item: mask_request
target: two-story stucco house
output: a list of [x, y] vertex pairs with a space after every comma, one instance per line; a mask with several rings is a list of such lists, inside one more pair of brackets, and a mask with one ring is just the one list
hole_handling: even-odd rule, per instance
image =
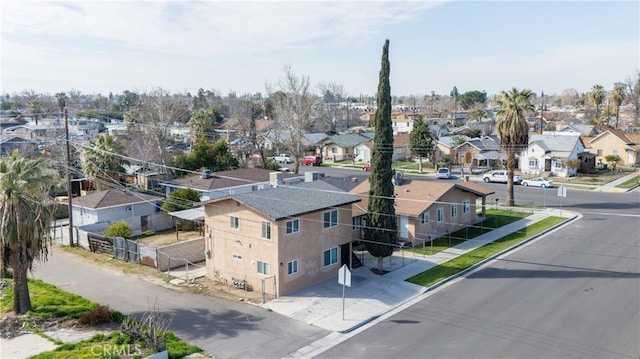
[[[412, 180], [408, 181], [402, 181], [400, 185], [395, 186], [395, 206], [398, 219], [398, 242], [409, 242], [413, 245], [457, 230], [471, 224], [479, 222], [485, 218], [486, 197], [495, 192], [487, 188], [472, 182], [457, 183]], [[363, 232], [362, 228], [366, 225], [366, 218], [370, 185], [369, 181], [364, 181], [349, 192], [362, 200], [353, 204], [352, 237], [355, 241], [362, 238]]]
[[271, 182], [274, 187], [247, 193], [238, 193], [204, 202], [205, 213], [206, 267], [206, 276], [213, 280], [224, 280], [230, 282], [240, 280], [254, 290], [263, 290], [275, 296], [285, 295], [336, 276], [341, 264], [349, 264], [344, 258], [349, 256], [351, 237], [351, 207], [359, 198], [317, 179], [318, 172], [306, 172], [305, 181], [290, 185], [284, 183], [283, 173], [273, 172]]

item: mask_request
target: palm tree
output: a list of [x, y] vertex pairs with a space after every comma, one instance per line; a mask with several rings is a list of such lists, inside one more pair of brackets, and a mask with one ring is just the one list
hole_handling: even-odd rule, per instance
[[17, 314], [24, 314], [32, 309], [27, 282], [27, 275], [35, 260], [47, 258], [48, 248], [46, 240], [49, 236], [51, 223], [53, 216], [47, 205], [47, 197], [46, 192], [54, 178], [46, 172], [46, 160], [41, 158], [32, 160], [19, 157], [16, 150], [10, 157], [0, 161], [0, 209], [1, 213], [0, 230], [0, 268], [4, 274], [5, 269], [11, 268], [14, 286], [13, 290], [14, 296], [13, 311]]
[[513, 180], [515, 169], [515, 158], [528, 146], [528, 134], [529, 130], [526, 118], [527, 113], [534, 113], [535, 108], [532, 102], [532, 92], [527, 89], [520, 91], [513, 87], [509, 92], [502, 91], [497, 102], [501, 109], [496, 112], [499, 119], [496, 128], [501, 140], [501, 146], [507, 155], [507, 182], [506, 205], [511, 206], [515, 205], [513, 186]]
[[611, 93], [611, 99], [616, 108], [615, 115], [616, 119], [615, 128], [618, 128], [619, 117], [619, 113], [620, 107], [626, 95], [625, 90], [625, 88], [623, 84], [616, 84], [614, 87], [613, 91]]
[[606, 94], [606, 93], [602, 85], [595, 84], [592, 88], [590, 93], [588, 94], [588, 98], [593, 102], [596, 108], [596, 112], [595, 119], [596, 117], [596, 122], [598, 122], [599, 116], [599, 107], [602, 103]]
[[101, 134], [96, 141], [90, 141], [84, 151], [84, 159], [82, 167], [84, 173], [88, 176], [93, 178], [96, 182], [98, 190], [107, 187], [105, 183], [119, 182], [121, 174], [125, 172], [123, 165], [130, 163], [124, 158], [125, 154], [125, 149], [124, 145], [116, 140], [113, 136], [106, 134]]
[[68, 100], [68, 96], [64, 92], [60, 92], [55, 95], [56, 99], [56, 103], [57, 103], [60, 109], [61, 118], [63, 117], [65, 112]]

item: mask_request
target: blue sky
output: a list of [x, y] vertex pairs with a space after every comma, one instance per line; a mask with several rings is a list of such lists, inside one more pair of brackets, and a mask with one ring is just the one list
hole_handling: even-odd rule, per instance
[[308, 75], [315, 90], [320, 83], [341, 84], [348, 95], [376, 94], [382, 47], [385, 39], [390, 39], [391, 87], [393, 95], [449, 94], [454, 85], [460, 93], [477, 90], [495, 94], [513, 87], [531, 89], [534, 93], [559, 94], [570, 87], [584, 93], [597, 83], [610, 90], [614, 83], [634, 78], [640, 67], [640, 1], [446, 1], [329, 1], [38, 1], [4, 0], [1, 5], [1, 75], [0, 92], [9, 94], [25, 90], [52, 93], [74, 89], [87, 93], [119, 93], [125, 90], [146, 91], [159, 87], [170, 92], [196, 92], [200, 88], [217, 91], [224, 96], [232, 90], [239, 94], [260, 92], [266, 95], [265, 84], [277, 87], [287, 65], [298, 75]]

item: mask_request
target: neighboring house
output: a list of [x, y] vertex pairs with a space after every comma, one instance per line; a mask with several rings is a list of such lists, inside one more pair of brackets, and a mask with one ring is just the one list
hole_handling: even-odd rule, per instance
[[20, 125], [6, 128], [4, 131], [7, 133], [11, 133], [19, 136], [32, 138], [38, 138], [55, 137], [64, 133], [64, 127], [57, 125], [35, 125], [28, 124], [24, 125]]
[[474, 167], [479, 166], [496, 166], [502, 158], [506, 158], [506, 156], [500, 152], [500, 144], [498, 136], [484, 136], [480, 138], [473, 138], [455, 147], [452, 151], [457, 159], [457, 163], [460, 164], [469, 165]]
[[294, 185], [282, 186], [283, 173], [277, 172], [271, 174], [271, 182], [275, 187], [249, 193], [236, 194], [204, 202], [205, 212], [206, 264], [206, 275], [211, 279], [236, 283], [240, 280], [253, 290], [264, 290], [275, 296], [283, 296], [337, 276], [340, 266], [349, 263], [351, 235], [351, 205], [360, 200], [356, 197], [317, 179], [318, 172], [306, 172], [305, 181]]
[[633, 167], [640, 167], [640, 134], [636, 133], [628, 133], [618, 129], [610, 129], [591, 139], [590, 144], [591, 149], [596, 155], [596, 160], [600, 162], [606, 163], [605, 157], [608, 155], [618, 155], [621, 160], [616, 164], [620, 166]]
[[2, 134], [4, 135], [0, 135], [0, 157], [2, 158], [10, 156], [14, 150], [18, 150], [21, 156], [30, 156], [36, 153], [38, 149], [38, 145], [40, 144], [40, 140], [22, 137], [14, 135], [6, 135]]
[[393, 146], [392, 161], [404, 161], [411, 158], [410, 143], [410, 133], [401, 133], [393, 136]]
[[[216, 172], [203, 171], [201, 175], [191, 176], [160, 183], [165, 188], [166, 197], [174, 190], [182, 188], [190, 188], [199, 192], [201, 201], [205, 201], [230, 195], [255, 191], [269, 187], [270, 174], [272, 170], [256, 167], [252, 168], [243, 168], [232, 170]], [[284, 174], [284, 181], [288, 183], [299, 182], [303, 179], [302, 175], [298, 175], [290, 173]]]
[[150, 229], [154, 229], [153, 223], [149, 223], [149, 217], [155, 215], [161, 211], [160, 203], [164, 198], [141, 193], [133, 192], [126, 190], [119, 190], [110, 189], [102, 191], [96, 192], [83, 196], [72, 198], [72, 217], [74, 226], [82, 226], [99, 223], [110, 223], [125, 220], [142, 231]]
[[579, 134], [569, 133], [550, 132], [546, 133], [529, 136], [529, 145], [519, 158], [519, 168], [522, 173], [546, 176], [551, 175], [555, 176], [568, 177], [576, 174], [577, 169], [568, 168], [566, 162], [571, 159], [578, 159], [580, 155], [585, 152], [585, 148], [580, 138]]
[[[494, 191], [472, 182], [455, 183], [447, 182], [432, 182], [413, 180], [405, 180], [399, 186], [395, 186], [395, 209], [398, 220], [398, 242], [409, 242], [413, 245], [453, 232], [484, 219], [486, 215], [486, 197], [494, 193]], [[366, 224], [366, 217], [369, 199], [369, 193], [370, 185], [369, 181], [364, 181], [349, 192], [359, 197], [361, 201], [353, 204], [352, 239], [357, 240], [363, 237], [363, 228]]]
[[412, 132], [413, 128], [413, 124], [414, 120], [409, 116], [405, 114], [398, 114], [392, 117], [392, 129], [394, 135]]
[[367, 163], [371, 161], [371, 156], [373, 149], [373, 141], [364, 141], [354, 147], [355, 162], [360, 162]]
[[445, 156], [450, 156], [451, 160], [455, 159], [454, 157], [455, 153], [453, 153], [452, 149], [459, 145], [459, 141], [463, 140], [463, 143], [471, 139], [470, 137], [464, 136], [442, 136], [438, 138], [436, 146], [434, 159], [436, 163], [442, 161]]
[[573, 123], [561, 127], [557, 129], [557, 132], [567, 132], [574, 133], [578, 134], [582, 136], [595, 136], [597, 132], [595, 126], [591, 125], [579, 124], [573, 124]]
[[160, 182], [162, 181], [163, 175], [159, 170], [152, 170], [144, 166], [124, 164], [123, 167], [126, 172], [123, 177], [127, 184], [142, 189], [147, 190], [151, 190], [156, 189], [160, 187]]
[[355, 133], [351, 134], [342, 134], [330, 136], [324, 141], [322, 156], [324, 160], [338, 162], [338, 161], [351, 160], [355, 158], [354, 150], [356, 146], [366, 141], [370, 141], [373, 136], [369, 134], [363, 133], [358, 134]]

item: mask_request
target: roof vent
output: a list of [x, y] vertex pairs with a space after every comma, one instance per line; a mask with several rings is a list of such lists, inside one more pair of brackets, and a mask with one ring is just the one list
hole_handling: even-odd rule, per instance
[[211, 174], [211, 170], [209, 169], [203, 169], [201, 177], [203, 179], [208, 179], [212, 177]]

